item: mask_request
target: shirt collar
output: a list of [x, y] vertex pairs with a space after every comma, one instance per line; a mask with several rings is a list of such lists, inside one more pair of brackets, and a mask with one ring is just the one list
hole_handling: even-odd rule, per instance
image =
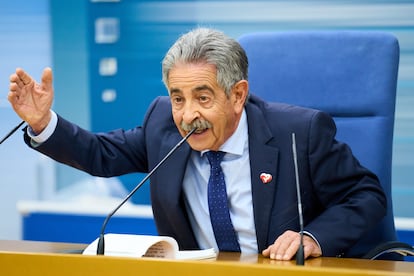
[[[219, 149], [219, 151], [221, 151], [232, 154], [240, 156], [243, 155], [243, 152], [248, 141], [248, 131], [247, 118], [245, 110], [243, 110], [240, 120], [235, 132], [231, 135]], [[201, 156], [206, 152], [209, 150], [205, 150], [201, 152]]]

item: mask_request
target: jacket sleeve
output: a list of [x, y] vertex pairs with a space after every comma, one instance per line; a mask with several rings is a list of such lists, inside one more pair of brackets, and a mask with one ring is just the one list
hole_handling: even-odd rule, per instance
[[312, 118], [309, 130], [307, 153], [310, 174], [315, 193], [325, 209], [320, 215], [306, 225], [305, 230], [313, 234], [320, 244], [324, 256], [334, 256], [341, 255], [355, 243], [367, 231], [373, 228], [386, 213], [386, 198], [378, 179], [374, 174], [362, 166], [354, 156], [347, 145], [335, 140], [336, 128], [332, 118], [323, 112], [317, 112]]
[[31, 144], [30, 137], [25, 133], [25, 141], [29, 146], [59, 162], [68, 165], [86, 172], [92, 175], [106, 177], [116, 176], [133, 172], [148, 172], [148, 167], [145, 137], [145, 128], [146, 122], [158, 102], [157, 98], [149, 108], [145, 117], [143, 126], [138, 126], [128, 130], [118, 129], [105, 133], [93, 133], [70, 122], [59, 116], [57, 126], [51, 137], [43, 143], [35, 147]]

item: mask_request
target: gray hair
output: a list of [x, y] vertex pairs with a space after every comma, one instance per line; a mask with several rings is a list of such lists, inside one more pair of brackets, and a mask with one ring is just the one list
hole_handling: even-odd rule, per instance
[[169, 72], [177, 62], [194, 63], [205, 62], [216, 66], [217, 72], [217, 79], [218, 85], [222, 87], [227, 95], [229, 96], [232, 88], [234, 84], [241, 80], [247, 80], [248, 76], [248, 60], [244, 50], [237, 41], [227, 36], [222, 32], [213, 29], [203, 28], [196, 28], [180, 37], [173, 45], [166, 54], [162, 62], [162, 79], [168, 90], [168, 84]]

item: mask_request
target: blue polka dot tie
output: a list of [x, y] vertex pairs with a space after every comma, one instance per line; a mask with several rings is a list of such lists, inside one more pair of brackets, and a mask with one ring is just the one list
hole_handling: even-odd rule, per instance
[[220, 251], [227, 251], [240, 252], [240, 248], [234, 228], [231, 221], [229, 210], [226, 188], [223, 171], [222, 170], [220, 164], [225, 154], [224, 152], [209, 151], [205, 153], [210, 163], [211, 168], [210, 172], [210, 176], [208, 184], [208, 201], [211, 221], [216, 241]]

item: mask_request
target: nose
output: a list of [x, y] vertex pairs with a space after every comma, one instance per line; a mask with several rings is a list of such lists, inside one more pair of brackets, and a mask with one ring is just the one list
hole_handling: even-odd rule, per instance
[[191, 124], [195, 119], [200, 117], [200, 115], [196, 106], [196, 105], [190, 102], [186, 104], [183, 111], [183, 118], [184, 123], [189, 124]]

